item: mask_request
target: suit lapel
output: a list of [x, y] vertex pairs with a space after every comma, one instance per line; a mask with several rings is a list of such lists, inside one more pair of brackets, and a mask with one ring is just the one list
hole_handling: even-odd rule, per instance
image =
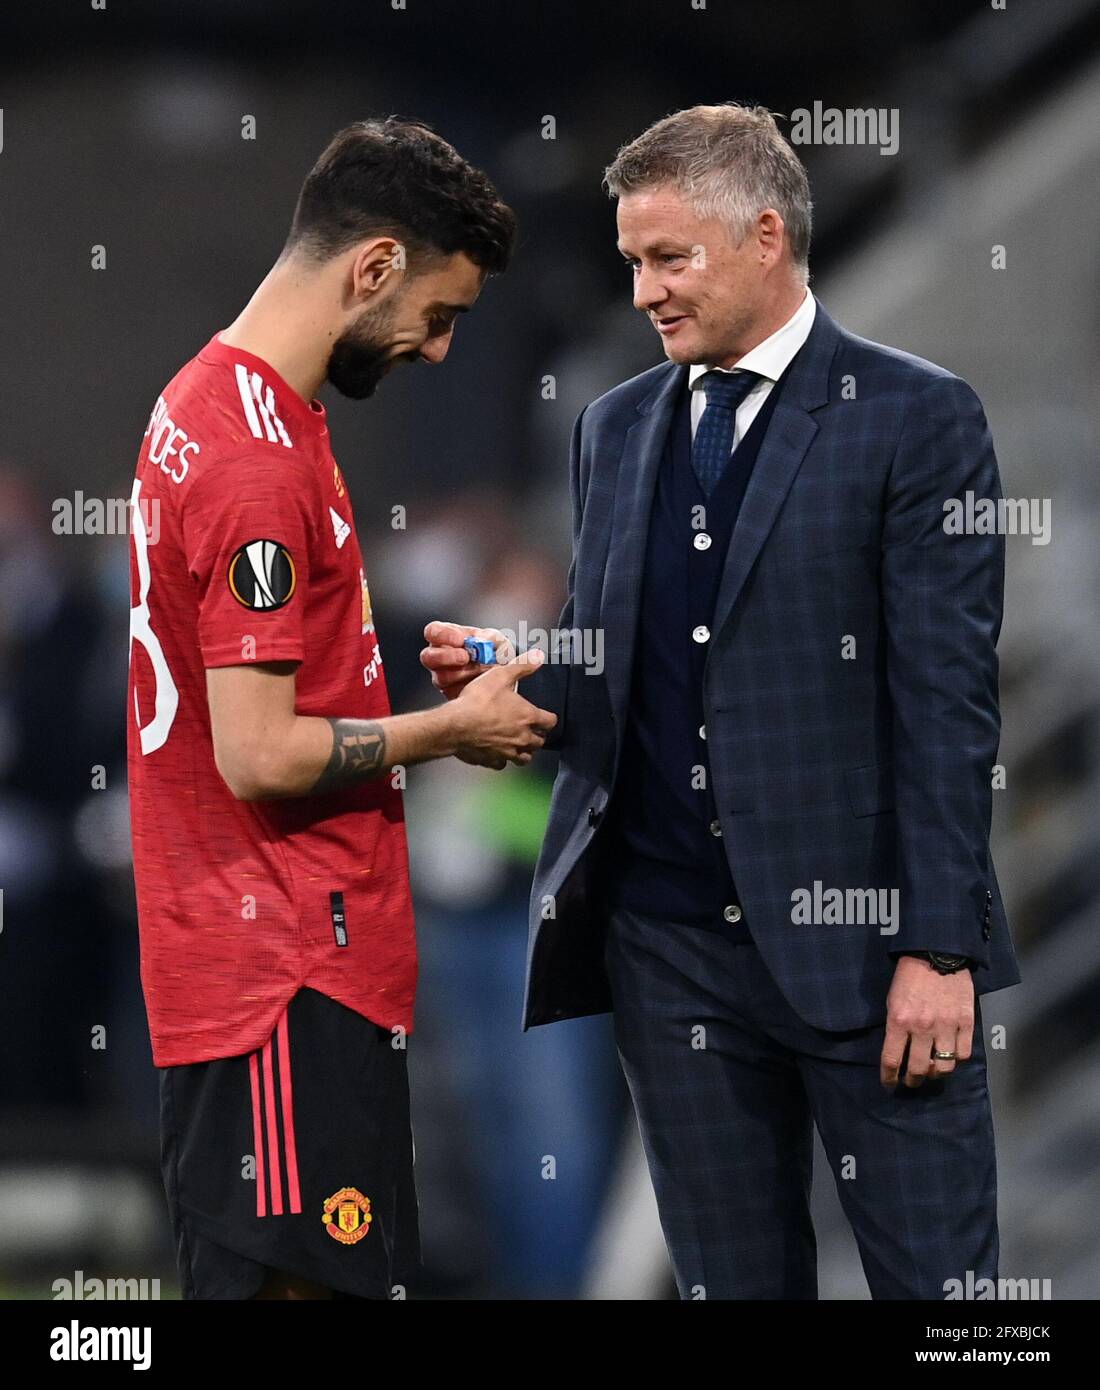
[[679, 392], [686, 388], [687, 368], [671, 367], [666, 379], [637, 407], [638, 417], [625, 433], [620, 456], [600, 611], [606, 638], [605, 668], [608, 691], [617, 725], [623, 723], [633, 660], [651, 508], [662, 455]]
[[778, 516], [780, 510], [819, 427], [811, 412], [828, 402], [828, 378], [832, 359], [839, 341], [839, 329], [818, 303], [810, 335], [791, 365], [789, 375], [761, 445], [731, 538], [714, 610], [711, 645], [729, 617], [751, 569]]

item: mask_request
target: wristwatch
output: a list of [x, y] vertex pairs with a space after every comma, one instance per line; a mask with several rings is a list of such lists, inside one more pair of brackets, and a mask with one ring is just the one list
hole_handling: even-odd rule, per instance
[[901, 954], [908, 955], [927, 960], [938, 973], [945, 975], [957, 973], [963, 969], [972, 968], [975, 963], [972, 959], [964, 955], [931, 951], [910, 951]]

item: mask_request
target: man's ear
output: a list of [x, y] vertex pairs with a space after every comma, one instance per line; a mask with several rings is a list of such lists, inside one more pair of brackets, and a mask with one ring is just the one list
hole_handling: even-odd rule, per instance
[[393, 236], [383, 236], [374, 238], [361, 244], [357, 249], [351, 263], [351, 289], [355, 298], [362, 299], [374, 296], [394, 277], [405, 273], [405, 246]]
[[782, 250], [785, 237], [785, 225], [780, 214], [775, 209], [767, 208], [761, 212], [758, 218], [756, 230], [757, 241], [763, 255], [771, 255], [777, 259]]

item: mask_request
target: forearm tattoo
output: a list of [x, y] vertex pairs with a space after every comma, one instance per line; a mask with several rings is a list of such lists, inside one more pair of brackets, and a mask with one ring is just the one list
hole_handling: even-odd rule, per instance
[[341, 789], [377, 775], [385, 769], [386, 733], [379, 722], [368, 720], [327, 718], [333, 732], [333, 751], [325, 769], [312, 789], [314, 793]]

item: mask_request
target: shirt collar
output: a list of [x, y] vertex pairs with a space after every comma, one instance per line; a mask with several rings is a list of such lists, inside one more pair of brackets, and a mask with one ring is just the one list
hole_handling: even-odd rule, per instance
[[251, 372], [257, 372], [265, 384], [274, 388], [280, 409], [307, 424], [308, 428], [319, 434], [327, 433], [327, 412], [322, 402], [316, 398], [308, 402], [264, 359], [250, 352], [223, 342], [220, 329], [197, 355], [205, 362], [215, 362], [232, 367], [242, 364]]
[[790, 319], [771, 335], [747, 353], [730, 369], [715, 367], [705, 363], [690, 365], [689, 370], [689, 388], [696, 389], [707, 371], [751, 371], [774, 383], [779, 379], [809, 336], [816, 312], [816, 299], [807, 287], [803, 301]]

